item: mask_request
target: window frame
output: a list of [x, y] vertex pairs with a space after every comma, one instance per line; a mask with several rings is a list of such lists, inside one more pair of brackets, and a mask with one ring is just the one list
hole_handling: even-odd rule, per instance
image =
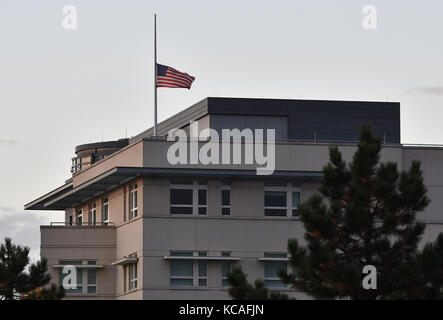
[[[208, 190], [207, 183], [202, 181], [194, 180], [193, 179], [192, 183], [182, 183], [184, 184], [170, 182], [169, 187], [169, 193], [170, 197], [169, 202], [169, 214], [172, 216], [208, 216]], [[192, 204], [172, 204], [171, 193], [172, 190], [192, 190]], [[172, 213], [172, 208], [192, 208], [192, 214], [178, 213]], [[200, 204], [199, 199], [199, 191], [205, 191], [205, 204]], [[205, 214], [200, 214], [200, 209], [204, 209]]]
[[[225, 184], [222, 185], [221, 194], [221, 215], [224, 216], [229, 216], [231, 215], [232, 197], [231, 185]], [[228, 191], [229, 193], [229, 205], [224, 205], [223, 202], [223, 193], [224, 191]], [[223, 212], [225, 208], [229, 210], [229, 214], [226, 214]]]
[[[263, 280], [265, 287], [269, 288], [270, 289], [285, 289], [289, 286], [287, 284], [286, 286], [278, 276], [274, 277], [267, 277], [266, 274], [266, 268], [271, 264], [284, 264], [286, 268], [286, 272], [288, 272], [288, 261], [284, 261], [278, 260], [277, 259], [287, 259], [288, 257], [287, 253], [265, 253], [264, 256], [266, 258], [274, 258], [277, 260], [273, 261], [272, 260], [266, 261], [264, 261], [264, 274]], [[274, 283], [278, 282], [282, 284], [282, 286], [271, 286], [267, 285], [267, 282], [274, 282]]]
[[129, 189], [129, 220], [131, 220], [137, 217], [138, 215], [138, 184], [136, 183], [132, 184], [130, 184]]
[[[196, 286], [199, 287], [207, 287], [208, 285], [208, 262], [203, 260], [199, 260], [201, 261], [195, 261], [194, 266], [195, 264], [197, 269], [196, 278]], [[201, 257], [207, 257], [207, 252], [198, 252], [198, 256]], [[202, 276], [200, 275], [201, 267], [204, 268], [204, 274], [206, 274]], [[201, 279], [205, 283], [204, 285], [200, 285], [200, 283]]]
[[89, 218], [88, 224], [94, 226], [98, 225], [97, 224], [97, 209], [96, 202], [94, 202], [90, 204], [88, 210], [89, 208], [89, 214], [88, 218]]
[[[97, 273], [97, 269], [85, 268], [81, 269], [82, 280], [81, 284], [77, 283], [77, 288], [81, 286], [81, 292], [70, 292], [66, 288], [66, 295], [72, 296], [79, 295], [87, 295], [89, 296], [98, 294]], [[75, 266], [77, 264], [74, 262], [82, 262], [81, 265], [93, 265], [97, 264], [97, 260], [79, 260], [68, 259], [64, 260], [59, 260], [59, 265], [69, 265], [71, 264]], [[89, 276], [88, 272], [91, 270], [95, 271], [95, 284], [88, 284]], [[59, 285], [62, 285], [62, 276], [67, 274], [63, 274], [62, 270], [60, 270], [59, 275]], [[88, 293], [88, 287], [95, 287], [95, 293]]]
[[79, 209], [77, 210], [76, 219], [76, 224], [80, 226], [84, 225], [83, 224], [83, 209]]
[[[173, 260], [169, 262], [169, 283], [170, 287], [176, 288], [185, 287], [194, 287], [195, 285], [195, 274], [194, 261], [190, 260], [182, 260], [176, 259], [178, 260]], [[188, 276], [180, 276], [172, 275], [172, 264], [176, 262], [187, 262], [191, 265], [192, 275]], [[191, 251], [172, 251], [170, 252], [171, 256], [176, 256], [181, 257], [179, 256], [187, 257], [192, 256], [195, 254]], [[192, 280], [192, 286], [188, 285], [174, 285], [172, 284], [173, 280]]]
[[137, 289], [138, 283], [138, 275], [137, 264], [136, 262], [128, 265], [128, 291], [132, 291], [136, 289]]
[[[221, 264], [221, 286], [222, 288], [226, 288], [230, 287], [228, 280], [227, 274], [232, 271], [232, 262], [230, 261], [222, 261]], [[224, 257], [229, 257], [231, 256], [231, 252], [221, 252], [221, 256]], [[226, 265], [227, 271], [226, 275], [224, 275], [224, 268]]]
[[107, 226], [109, 223], [109, 197], [105, 197], [104, 199], [103, 197], [103, 203], [102, 207], [103, 213], [103, 225]]
[[[301, 205], [302, 193], [302, 189], [299, 185], [291, 183], [287, 183], [284, 187], [283, 185], [279, 186], [265, 185], [264, 188], [263, 198], [264, 200], [264, 216], [270, 218], [289, 218], [300, 219], [299, 215], [295, 216], [293, 214], [294, 209], [298, 210], [300, 207], [294, 208], [293, 205], [293, 201], [292, 197], [294, 192], [299, 192], [300, 203]], [[286, 192], [286, 207], [276, 207], [266, 206], [266, 192]], [[283, 215], [272, 215], [266, 214], [266, 210], [274, 210], [272, 209], [279, 210], [285, 210], [287, 214]]]
[[[174, 259], [169, 262], [169, 269], [170, 267], [169, 276], [169, 284], [171, 288], [208, 288], [208, 261], [204, 260]], [[176, 262], [187, 262], [192, 265], [192, 276], [173, 276], [171, 265]], [[181, 257], [207, 257], [207, 252], [202, 251], [198, 252], [190, 251], [170, 251], [171, 256]], [[173, 280], [192, 280], [192, 285], [172, 285]], [[201, 268], [204, 268], [204, 275], [200, 275]], [[202, 281], [204, 281], [204, 285], [199, 284]]]

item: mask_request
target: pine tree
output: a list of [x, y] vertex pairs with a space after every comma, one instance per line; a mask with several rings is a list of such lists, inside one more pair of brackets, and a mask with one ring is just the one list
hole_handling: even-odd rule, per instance
[[288, 299], [288, 296], [277, 292], [271, 291], [265, 287], [263, 280], [259, 279], [256, 280], [253, 285], [249, 284], [247, 280], [247, 275], [242, 271], [240, 267], [234, 267], [232, 271], [228, 275], [228, 283], [230, 284], [229, 293], [231, 297], [235, 300], [284, 300]]
[[[347, 165], [337, 147], [330, 148], [329, 163], [323, 168], [324, 176], [319, 195], [314, 195], [300, 206], [301, 219], [306, 229], [305, 238], [307, 245], [302, 247], [296, 239], [289, 240], [288, 249], [291, 256], [290, 261], [298, 272], [290, 274], [280, 272], [280, 276], [285, 282], [317, 299], [349, 298], [354, 299], [402, 299], [441, 298], [443, 294], [443, 235], [440, 235], [436, 242], [426, 245], [422, 252], [417, 249], [425, 228], [424, 224], [416, 220], [416, 214], [424, 210], [429, 203], [419, 162], [414, 161], [408, 170], [399, 172], [396, 164], [391, 162], [380, 163], [381, 142], [379, 138], [373, 136], [369, 126], [364, 126], [361, 132], [360, 141], [351, 163]], [[362, 270], [365, 265], [374, 265], [377, 270], [377, 290], [365, 290], [362, 285]]]
[[[64, 291], [63, 287], [51, 286], [49, 289], [43, 288], [49, 283], [51, 278], [47, 272], [47, 260], [43, 258], [39, 261], [30, 265], [27, 272], [24, 271], [29, 262], [29, 248], [12, 244], [11, 238], [6, 238], [5, 243], [0, 245], [0, 298], [11, 300], [21, 298], [31, 299], [34, 297], [40, 299], [61, 299], [64, 295]], [[39, 291], [39, 295], [35, 294]]]

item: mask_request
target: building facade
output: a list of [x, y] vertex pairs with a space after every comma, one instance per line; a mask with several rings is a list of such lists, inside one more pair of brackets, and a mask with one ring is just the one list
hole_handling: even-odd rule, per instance
[[[286, 248], [288, 239], [297, 238], [303, 243], [304, 227], [299, 218], [298, 205], [318, 191], [323, 167], [328, 161], [328, 154], [330, 146], [338, 146], [346, 161], [350, 161], [356, 149], [359, 131], [362, 123], [369, 123], [383, 142], [381, 161], [393, 161], [402, 169], [408, 169], [413, 159], [421, 161], [431, 205], [418, 217], [427, 224], [424, 242], [433, 241], [443, 229], [443, 214], [439, 209], [443, 201], [443, 149], [430, 146], [408, 146], [400, 144], [400, 107], [399, 103], [217, 98], [207, 98], [159, 124], [159, 136], [154, 138], [152, 128], [130, 139], [77, 148], [94, 152], [107, 149], [95, 162], [82, 167], [76, 166], [71, 177], [63, 185], [26, 205], [27, 210], [63, 210], [64, 217], [48, 226], [41, 226], [41, 255], [48, 259], [52, 282], [61, 283], [64, 265], [72, 265], [76, 267], [77, 287], [67, 291], [67, 299], [229, 299], [226, 275], [234, 265], [240, 265], [250, 279], [263, 278], [267, 287], [302, 298], [307, 297], [284, 286], [278, 278], [277, 271], [283, 267], [290, 271]], [[167, 157], [168, 151], [175, 142], [166, 138], [173, 129], [181, 129], [189, 134], [191, 122], [198, 123], [199, 132], [210, 128], [218, 132], [228, 128], [275, 129], [275, 171], [270, 175], [256, 175], [257, 164], [171, 164]], [[232, 142], [245, 146], [245, 141]]]

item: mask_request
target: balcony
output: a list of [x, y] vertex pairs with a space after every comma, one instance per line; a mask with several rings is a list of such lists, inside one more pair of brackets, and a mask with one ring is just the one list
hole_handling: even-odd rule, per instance
[[63, 221], [65, 222], [51, 222], [50, 224], [51, 228], [52, 226], [71, 227], [113, 227], [115, 226], [113, 222], [78, 222], [72, 221], [74, 222]]
[[41, 242], [42, 252], [47, 248], [65, 247], [98, 248], [111, 248], [115, 249], [116, 241], [116, 233], [114, 223], [100, 223], [98, 222], [94, 224], [86, 222], [81, 223], [81, 224], [73, 222], [72, 224], [68, 222], [53, 222], [48, 226], [41, 226]]

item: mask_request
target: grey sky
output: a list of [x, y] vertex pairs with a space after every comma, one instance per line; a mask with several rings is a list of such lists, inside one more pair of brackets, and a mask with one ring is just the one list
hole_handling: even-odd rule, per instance
[[[64, 219], [61, 213], [22, 212], [24, 204], [60, 185], [69, 177], [70, 160], [76, 145], [94, 141], [115, 139], [136, 134], [152, 125], [153, 102], [153, 12], [158, 13], [158, 61], [195, 76], [196, 80], [191, 90], [177, 89], [159, 89], [159, 121], [208, 96], [257, 97], [354, 100], [401, 101], [402, 143], [443, 143], [441, 126], [443, 95], [443, 44], [441, 40], [443, 4], [441, 0], [416, 1], [406, 0], [377, 1], [341, 0], [334, 1], [292, 0], [287, 1], [231, 0], [216, 1], [202, 0], [179, 1], [55, 0], [0, 0], [0, 6], [0, 154], [0, 238], [9, 235], [38, 250], [38, 224]], [[63, 5], [75, 5], [78, 10], [78, 29], [73, 32], [62, 29]], [[370, 31], [362, 29], [363, 5], [374, 4], [378, 11], [378, 30]]]

